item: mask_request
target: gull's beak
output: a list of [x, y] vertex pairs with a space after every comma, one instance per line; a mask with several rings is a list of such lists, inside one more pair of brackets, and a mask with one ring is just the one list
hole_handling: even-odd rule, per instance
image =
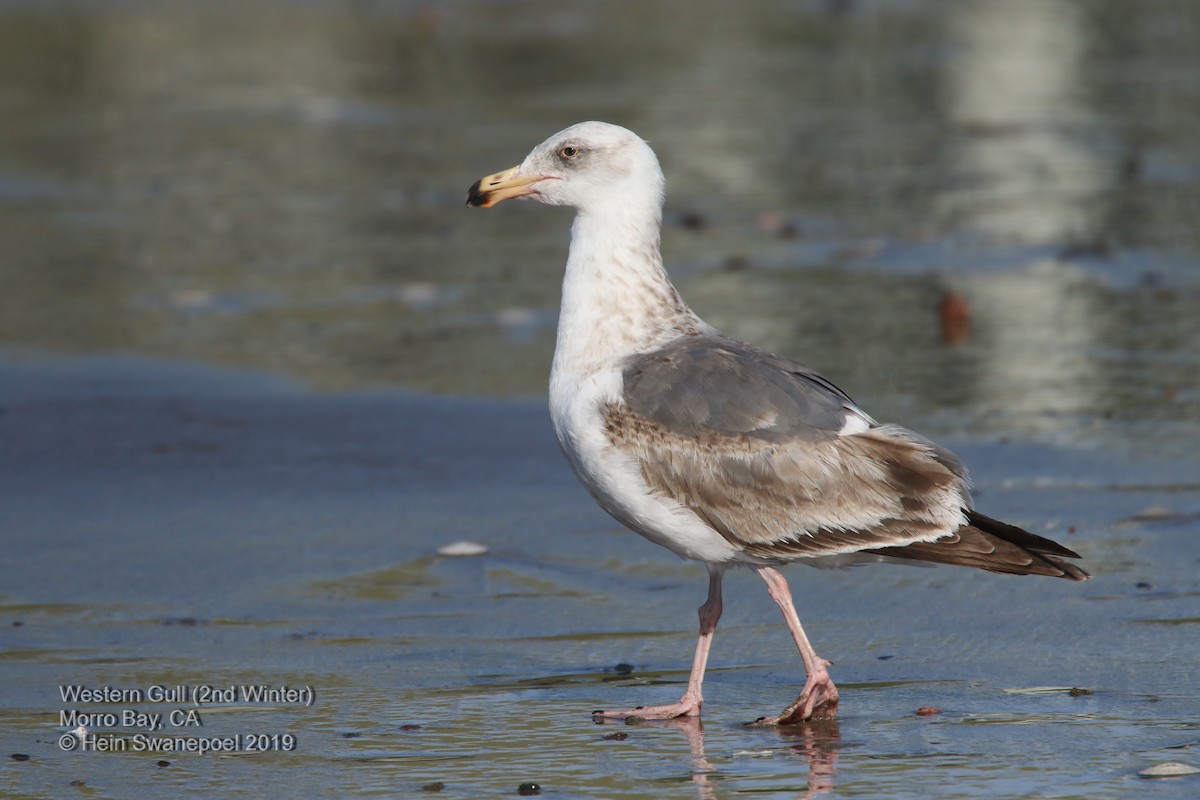
[[518, 175], [519, 166], [481, 178], [469, 190], [466, 202], [466, 206], [487, 208], [507, 199], [526, 196], [534, 192], [533, 185], [543, 179], [542, 175]]

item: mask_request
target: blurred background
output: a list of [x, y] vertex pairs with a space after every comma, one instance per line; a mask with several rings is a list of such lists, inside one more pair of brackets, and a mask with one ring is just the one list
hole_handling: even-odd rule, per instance
[[668, 176], [664, 257], [684, 296], [710, 323], [823, 370], [875, 414], [939, 433], [971, 430], [1192, 453], [1200, 440], [1200, 7], [1189, 1], [893, 0], [556, 2], [264, 0], [175, 2], [0, 2], [0, 345], [11, 353], [139, 354], [280, 372], [323, 390], [398, 387], [438, 393], [535, 396], [545, 393], [570, 212], [510, 204], [485, 212], [463, 209], [465, 190], [477, 177], [515, 164], [540, 140], [575, 121], [594, 118], [625, 125], [652, 142]]
[[[0, 794], [16, 797], [263, 797], [262, 785], [297, 796], [506, 796], [535, 781], [555, 798], [774, 797], [1133, 797], [1149, 792], [1137, 771], [1162, 761], [1197, 761], [1196, 631], [1200, 610], [1200, 5], [1193, 0], [443, 0], [0, 0], [0, 650], [4, 671]], [[620, 529], [581, 490], [558, 453], [544, 405], [571, 212], [514, 201], [486, 211], [463, 207], [474, 180], [517, 163], [546, 136], [586, 118], [622, 124], [651, 141], [667, 173], [664, 260], [685, 298], [714, 326], [819, 368], [873, 414], [940, 439], [971, 464], [981, 510], [1078, 548], [1092, 582], [1007, 580], [961, 569], [790, 570], [804, 622], [845, 692], [840, 723], [774, 732], [740, 726], [795, 696], [799, 665], [772, 603], [751, 575], [733, 575], [706, 686], [706, 725], [594, 728], [588, 710], [676, 699], [686, 678], [705, 572]], [[62, 753], [59, 685], [314, 685], [315, 707], [236, 707], [206, 717], [206, 735], [296, 733], [300, 751], [242, 758]], [[1154, 798], [1197, 797], [1195, 777], [1154, 784]], [[489, 548], [478, 558], [442, 558], [442, 546], [467, 538]]]

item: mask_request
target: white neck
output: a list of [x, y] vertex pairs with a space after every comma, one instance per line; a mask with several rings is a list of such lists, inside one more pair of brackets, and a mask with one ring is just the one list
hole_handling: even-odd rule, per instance
[[569, 372], [579, 377], [607, 368], [632, 353], [644, 351], [687, 333], [695, 333], [706, 325], [688, 308], [671, 283], [663, 267], [660, 251], [661, 212], [656, 198], [644, 203], [615, 204], [579, 211], [572, 226], [572, 240], [563, 283], [561, 308], [552, 373]]

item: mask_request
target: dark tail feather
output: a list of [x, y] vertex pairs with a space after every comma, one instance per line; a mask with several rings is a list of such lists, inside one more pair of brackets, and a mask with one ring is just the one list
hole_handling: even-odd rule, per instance
[[974, 567], [998, 573], [1043, 575], [1081, 581], [1091, 577], [1088, 572], [1059, 558], [1080, 558], [1077, 553], [1053, 541], [972, 511], [967, 511], [969, 523], [949, 537], [931, 542], [921, 542], [899, 547], [881, 548], [868, 551], [892, 557]]

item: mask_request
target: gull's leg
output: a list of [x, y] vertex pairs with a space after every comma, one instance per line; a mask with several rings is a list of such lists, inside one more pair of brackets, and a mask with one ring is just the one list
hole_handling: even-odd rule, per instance
[[806, 683], [800, 696], [778, 716], [760, 718], [755, 724], [764, 725], [792, 724], [816, 717], [836, 717], [839, 694], [826, 669], [831, 663], [817, 655], [805, 634], [794, 606], [788, 585], [783, 575], [773, 567], [762, 565], [753, 567], [766, 583], [771, 597], [782, 611], [802, 659], [806, 673]]
[[699, 716], [703, 702], [702, 684], [712, 637], [722, 612], [721, 586], [723, 567], [719, 565], [709, 565], [709, 587], [707, 599], [698, 609], [700, 630], [688, 684], [683, 696], [677, 703], [659, 706], [648, 706], [618, 711], [594, 711], [593, 717], [604, 719], [667, 719], [685, 716]]

